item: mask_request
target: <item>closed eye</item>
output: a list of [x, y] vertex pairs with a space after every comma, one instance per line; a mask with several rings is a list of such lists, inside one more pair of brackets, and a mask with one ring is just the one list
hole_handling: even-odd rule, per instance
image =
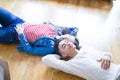
[[66, 44], [62, 44], [62, 48], [65, 48], [66, 46]]

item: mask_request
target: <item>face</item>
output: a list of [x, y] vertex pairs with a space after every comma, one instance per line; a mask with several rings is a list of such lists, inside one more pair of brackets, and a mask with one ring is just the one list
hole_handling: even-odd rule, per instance
[[59, 53], [61, 54], [61, 58], [65, 59], [66, 58], [70, 58], [73, 53], [74, 55], [74, 52], [76, 48], [77, 47], [73, 44], [74, 43], [68, 40], [63, 40], [61, 41], [60, 41], [58, 45]]
[[61, 40], [65, 40], [69, 41], [73, 43], [75, 43], [75, 37], [71, 35], [67, 34], [63, 35], [62, 35], [58, 38]]

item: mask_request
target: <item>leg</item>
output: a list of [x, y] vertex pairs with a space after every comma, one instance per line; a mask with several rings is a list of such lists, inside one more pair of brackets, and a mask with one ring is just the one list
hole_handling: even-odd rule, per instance
[[15, 43], [19, 43], [18, 35], [14, 28], [14, 25], [9, 25], [11, 26], [5, 27], [0, 28], [0, 43], [6, 44]]
[[23, 20], [14, 15], [10, 12], [6, 10], [5, 9], [0, 7], [0, 24], [4, 27], [5, 27], [13, 23], [17, 20], [18, 23], [18, 21], [21, 22], [25, 22]]
[[19, 42], [17, 34], [14, 28], [16, 25], [17, 24], [23, 23], [25, 21], [23, 20], [18, 17], [14, 15], [8, 11], [0, 7], [0, 24], [4, 27], [0, 27], [0, 43], [18, 43]]

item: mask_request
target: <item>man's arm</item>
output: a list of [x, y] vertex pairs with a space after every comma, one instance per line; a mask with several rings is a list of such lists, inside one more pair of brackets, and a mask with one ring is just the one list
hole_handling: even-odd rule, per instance
[[46, 64], [48, 66], [56, 69], [59, 70], [72, 74], [73, 73], [71, 69], [71, 67], [67, 61], [61, 60], [60, 61], [60, 56], [56, 54], [49, 54], [51, 55], [47, 55], [42, 58], [42, 62]]
[[110, 67], [112, 59], [112, 54], [110, 53], [105, 52], [105, 53], [102, 58], [99, 58], [101, 59], [96, 61], [101, 62], [101, 68], [106, 69], [104, 70], [108, 70]]

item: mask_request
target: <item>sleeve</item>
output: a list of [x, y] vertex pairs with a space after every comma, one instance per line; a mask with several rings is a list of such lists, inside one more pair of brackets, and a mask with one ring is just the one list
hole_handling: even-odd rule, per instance
[[43, 57], [42, 58], [42, 62], [46, 64], [48, 66], [54, 68], [58, 70], [64, 71], [64, 72], [72, 74], [71, 66], [69, 65], [68, 61], [60, 60], [60, 56], [56, 54], [49, 54], [51, 55], [47, 55]]
[[36, 55], [40, 56], [44, 56], [48, 54], [50, 54], [54, 52], [54, 46], [53, 45], [49, 46], [44, 46], [46, 47], [42, 46], [31, 46], [29, 42], [27, 40], [24, 34], [20, 34], [19, 36], [20, 40], [20, 45], [27, 54]]
[[[81, 48], [82, 50], [82, 53], [87, 53], [87, 55], [91, 58], [95, 60], [98, 60], [102, 58], [106, 55], [110, 56], [112, 59], [112, 54], [107, 52], [102, 51], [92, 47], [88, 46], [84, 46]], [[80, 51], [81, 51], [81, 50], [80, 50]]]
[[70, 35], [76, 36], [78, 32], [79, 28], [78, 30], [78, 27], [67, 27], [67, 30]]

